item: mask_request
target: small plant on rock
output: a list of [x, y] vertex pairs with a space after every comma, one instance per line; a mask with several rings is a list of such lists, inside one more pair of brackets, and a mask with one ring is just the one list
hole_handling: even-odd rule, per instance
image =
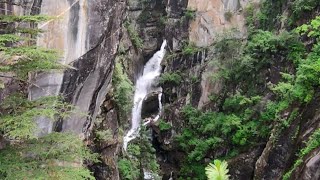
[[228, 165], [226, 161], [214, 160], [214, 164], [210, 163], [209, 164], [206, 168], [206, 174], [208, 178], [208, 180], [229, 180], [230, 175], [228, 175], [229, 170], [228, 169]]
[[234, 14], [230, 11], [228, 11], [224, 13], [224, 16], [226, 20], [230, 22], [231, 19], [233, 15]]

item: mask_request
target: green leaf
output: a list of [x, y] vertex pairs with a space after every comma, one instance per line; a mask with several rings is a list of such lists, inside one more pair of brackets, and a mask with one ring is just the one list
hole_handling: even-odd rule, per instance
[[228, 165], [226, 161], [214, 160], [214, 164], [210, 163], [209, 164], [205, 169], [208, 180], [229, 180], [230, 175], [228, 175], [229, 170], [228, 169]]

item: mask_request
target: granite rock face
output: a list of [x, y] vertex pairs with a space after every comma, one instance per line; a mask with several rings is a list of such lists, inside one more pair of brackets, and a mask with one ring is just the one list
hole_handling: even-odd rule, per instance
[[[87, 1], [83, 0], [60, 0], [58, 1], [43, 0], [39, 1], [33, 1], [38, 3], [35, 6], [39, 14], [48, 15], [56, 18], [54, 20], [50, 20], [39, 24], [38, 27], [45, 32], [39, 36], [37, 44], [40, 46], [48, 48], [55, 49], [61, 53], [60, 63], [68, 65], [83, 55], [84, 55], [88, 49], [88, 35], [87, 30], [88, 24], [88, 13], [87, 9], [88, 5]], [[36, 99], [43, 96], [52, 96], [59, 95], [63, 78], [63, 72], [52, 71], [48, 73], [41, 73], [33, 74], [33, 85], [29, 87], [29, 99]], [[53, 130], [53, 123], [49, 120], [42, 118], [38, 119], [38, 125], [42, 131], [38, 135], [43, 135], [49, 133]]]
[[[38, 39], [38, 45], [43, 47], [55, 49], [62, 53], [61, 55], [60, 62], [73, 67], [63, 72], [54, 72], [33, 74], [32, 80], [33, 84], [29, 88], [29, 99], [36, 99], [43, 96], [49, 96], [62, 94], [67, 97], [67, 101], [77, 106], [82, 113], [88, 113], [91, 118], [74, 115], [68, 120], [59, 125], [59, 130], [80, 133], [84, 132], [84, 127], [89, 127], [91, 119], [95, 119], [101, 105], [108, 90], [107, 87], [110, 82], [115, 56], [118, 46], [125, 6], [126, 1], [98, 0], [91, 1], [83, 0], [60, 0], [56, 1], [46, 0], [36, 0], [32, 1], [15, 2], [24, 6], [13, 6], [15, 14], [41, 14], [56, 17], [56, 19], [41, 23], [37, 26], [45, 31]], [[54, 125], [48, 119], [40, 118], [37, 123], [41, 130], [39, 135], [43, 135], [49, 133], [54, 129]]]
[[119, 41], [119, 37], [121, 30], [121, 24], [125, 6], [125, 2], [120, 0], [116, 1], [100, 0], [90, 1], [88, 8], [89, 16], [88, 26], [89, 50], [72, 64], [75, 69], [70, 69], [65, 72], [61, 92], [66, 96], [68, 101], [77, 106], [83, 112], [88, 112], [90, 117], [83, 117], [75, 115], [68, 120], [64, 121], [62, 125], [62, 130], [65, 131], [71, 130], [79, 133], [86, 132], [91, 125], [91, 120], [94, 120], [100, 111], [100, 107], [108, 91], [111, 80], [115, 57]]

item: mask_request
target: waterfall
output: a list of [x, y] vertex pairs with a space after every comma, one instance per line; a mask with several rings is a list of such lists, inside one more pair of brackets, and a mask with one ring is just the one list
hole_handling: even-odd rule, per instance
[[[124, 149], [126, 150], [128, 142], [136, 138], [139, 132], [140, 125], [141, 121], [141, 114], [142, 104], [145, 97], [156, 88], [154, 86], [155, 80], [161, 73], [161, 62], [164, 57], [165, 53], [166, 40], [164, 40], [162, 44], [161, 49], [154, 54], [152, 58], [148, 61], [144, 67], [143, 74], [137, 79], [135, 87], [134, 102], [132, 110], [132, 123], [131, 128], [124, 138]], [[160, 93], [158, 97], [159, 101], [159, 114], [160, 114], [161, 108], [161, 97], [162, 93]], [[160, 115], [159, 115], [153, 120], [158, 120]]]

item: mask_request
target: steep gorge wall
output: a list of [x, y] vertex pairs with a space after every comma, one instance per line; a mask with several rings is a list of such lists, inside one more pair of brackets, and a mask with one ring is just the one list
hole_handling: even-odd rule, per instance
[[[245, 19], [243, 15], [243, 8], [250, 2], [246, 0], [186, 0], [151, 0], [144, 4], [135, 0], [124, 1], [120, 0], [82, 0], [78, 2], [70, 0], [51, 1], [42, 0], [41, 13], [56, 16], [63, 14], [60, 18], [50, 22], [42, 27], [48, 31], [40, 37], [38, 43], [43, 46], [58, 49], [64, 52], [61, 61], [74, 67], [63, 73], [36, 74], [35, 83], [40, 87], [30, 87], [30, 97], [35, 98], [45, 95], [51, 95], [61, 93], [65, 95], [68, 101], [79, 107], [80, 111], [89, 113], [90, 117], [82, 117], [75, 115], [69, 120], [57, 125], [59, 130], [66, 131], [70, 130], [79, 133], [85, 133], [89, 138], [88, 142], [95, 151], [102, 154], [102, 163], [91, 167], [98, 179], [119, 179], [116, 160], [120, 151], [121, 141], [119, 126], [125, 126], [119, 123], [119, 113], [116, 105], [113, 101], [111, 79], [118, 48], [124, 50], [125, 58], [120, 61], [133, 83], [141, 72], [143, 65], [158, 48], [164, 38], [168, 40], [168, 52], [179, 55], [163, 62], [164, 72], [171, 73], [178, 72], [183, 76], [180, 85], [163, 85], [164, 90], [165, 108], [162, 118], [173, 125], [173, 132], [161, 133], [157, 127], [153, 127], [157, 141], [157, 153], [165, 179], [170, 177], [171, 172], [178, 173], [183, 158], [183, 154], [174, 143], [174, 135], [180, 132], [183, 127], [182, 119], [180, 111], [183, 106], [190, 104], [201, 109], [216, 109], [209, 99], [211, 93], [220, 94], [223, 82], [219, 81], [213, 82], [209, 79], [213, 73], [217, 71], [217, 67], [208, 63], [214, 57], [214, 53], [204, 49], [191, 56], [181, 54], [184, 42], [193, 42], [200, 47], [211, 46], [220, 35], [234, 28], [238, 30], [235, 35], [240, 38], [246, 38]], [[301, 108], [302, 116], [296, 119], [288, 129], [281, 133], [277, 142], [270, 138], [269, 142], [262, 142], [261, 146], [255, 148], [229, 161], [230, 171], [235, 179], [264, 179], [279, 179], [284, 172], [293, 164], [296, 152], [302, 147], [304, 142], [319, 125], [319, 115], [317, 108], [318, 96], [309, 105]], [[312, 179], [312, 175], [317, 173], [319, 148], [305, 158], [303, 165], [294, 172], [294, 179]], [[126, 28], [122, 24], [125, 19], [129, 20], [134, 29], [144, 41], [144, 46], [140, 48], [135, 47]], [[94, 128], [104, 130], [111, 129], [113, 137], [112, 141], [101, 143], [96, 142], [91, 132]], [[38, 11], [41, 1], [31, 1], [27, 8], [15, 10], [21, 14], [27, 14]], [[187, 8], [196, 11], [195, 19], [184, 21], [184, 13]], [[50, 131], [51, 127], [44, 121], [44, 133]], [[295, 136], [297, 127], [299, 130], [297, 138], [288, 140], [288, 136]], [[166, 17], [166, 23], [161, 25], [158, 20], [162, 17]], [[97, 125], [92, 122], [101, 118], [103, 122]], [[231, 17], [227, 20], [226, 13], [231, 13]]]
[[[91, 120], [95, 118], [100, 110], [100, 107], [108, 91], [108, 86], [110, 85], [115, 56], [117, 50], [125, 6], [125, 1], [121, 1], [97, 0], [93, 1], [81, 0], [62, 0], [56, 1], [44, 0], [40, 1], [17, 1], [16, 3], [23, 6], [13, 6], [14, 11], [18, 14], [39, 14], [48, 15], [56, 18], [38, 25], [40, 29], [44, 30], [44, 33], [39, 36], [37, 44], [43, 47], [55, 49], [62, 53], [60, 63], [73, 67], [65, 72], [38, 73], [33, 75], [32, 79], [33, 83], [29, 88], [29, 95], [30, 99], [36, 99], [42, 96], [58, 95], [61, 93], [67, 98], [66, 100], [77, 106], [81, 112], [88, 113], [90, 116], [83, 116], [73, 115], [69, 120], [57, 125], [59, 130], [68, 131], [73, 131], [79, 133], [85, 132], [91, 125]], [[51, 132], [53, 128], [53, 123], [45, 119], [40, 119], [39, 124], [43, 134]]]
[[[64, 96], [66, 101], [78, 107], [76, 113], [72, 115], [70, 119], [66, 119], [55, 124], [48, 120], [42, 118], [38, 119], [38, 124], [41, 131], [40, 136], [54, 131], [71, 131], [82, 135], [87, 143], [94, 150], [102, 154], [102, 162], [111, 164], [112, 169], [107, 171], [103, 168], [96, 171], [103, 175], [96, 178], [105, 179], [108, 177], [111, 179], [119, 179], [117, 170], [115, 157], [117, 148], [113, 151], [107, 143], [107, 151], [102, 152], [96, 148], [100, 144], [94, 144], [94, 137], [92, 137], [92, 129], [97, 116], [101, 113], [100, 118], [105, 119], [104, 129], [112, 129], [114, 134], [118, 129], [117, 118], [117, 113], [112, 117], [104, 114], [103, 102], [108, 99], [106, 96], [110, 90], [111, 86], [111, 81], [114, 64], [122, 29], [123, 16], [126, 8], [126, 1], [120, 0], [61, 0], [57, 1], [47, 0], [40, 0], [20, 1], [14, 1], [14, 5], [4, 5], [9, 10], [4, 12], [4, 14], [27, 15], [34, 15], [39, 14], [52, 16], [54, 19], [39, 24], [38, 27], [45, 31], [38, 38], [38, 45], [43, 47], [56, 49], [61, 53], [60, 62], [70, 67], [66, 71], [62, 72], [53, 71], [48, 73], [40, 72], [30, 77], [32, 82], [28, 90], [30, 99], [36, 99], [42, 96], [49, 96], [60, 95]], [[100, 168], [104, 165], [99, 166], [92, 166]], [[110, 159], [104, 159], [105, 156]]]
[[[210, 80], [213, 74], [217, 71], [217, 67], [207, 62], [214, 58], [215, 54], [210, 52], [200, 51], [190, 57], [178, 55], [178, 57], [171, 59], [165, 63], [165, 72], [173, 73], [178, 72], [182, 77], [182, 82], [178, 85], [164, 85], [166, 99], [164, 111], [162, 118], [173, 126], [173, 130], [163, 133], [156, 129], [156, 137], [159, 143], [158, 155], [160, 158], [160, 163], [164, 169], [163, 172], [174, 172], [179, 168], [179, 164], [183, 158], [183, 154], [174, 142], [174, 136], [179, 133], [183, 126], [183, 117], [181, 117], [181, 108], [187, 104], [191, 104], [195, 107], [204, 109], [217, 110], [213, 103], [209, 98], [212, 93], [217, 94], [221, 94], [226, 89], [221, 89], [224, 82]], [[229, 160], [230, 171], [233, 179], [281, 179], [284, 174], [292, 167], [296, 158], [296, 153], [306, 145], [303, 142], [307, 141], [310, 136], [315, 130], [319, 128], [319, 115], [316, 108], [317, 94], [311, 103], [302, 107], [298, 107], [301, 116], [297, 117], [290, 126], [281, 131], [275, 127], [268, 141], [263, 140], [259, 145], [234, 158]], [[234, 28], [236, 29], [235, 36], [245, 40], [247, 31], [245, 25], [244, 8], [251, 2], [259, 7], [259, 1], [191, 1], [187, 4], [190, 9], [196, 10], [196, 18], [190, 21], [189, 34], [189, 40], [198, 46], [203, 47], [209, 46], [224, 34]], [[303, 159], [302, 165], [295, 170], [291, 179], [317, 179], [319, 174], [316, 167], [320, 164], [318, 156], [319, 149], [317, 148]], [[274, 7], [274, 11], [284, 16], [288, 15], [288, 6], [293, 2], [283, 2], [279, 8], [277, 2], [270, 2]], [[273, 83], [277, 83], [280, 80], [276, 77], [280, 70], [276, 67], [271, 67], [273, 72], [265, 77]], [[301, 19], [297, 25], [307, 22], [319, 14], [317, 8], [313, 12]], [[274, 24], [269, 26], [276, 26], [277, 31], [284, 31], [285, 26], [283, 22], [278, 23], [277, 20], [273, 19]], [[284, 113], [284, 118], [288, 118], [294, 108], [293, 106]], [[230, 12], [232, 16], [228, 21], [226, 17]], [[265, 99], [272, 99], [270, 95], [266, 94]], [[201, 82], [195, 82], [191, 79], [201, 79]], [[211, 152], [218, 155], [222, 153], [217, 150], [217, 152]], [[164, 174], [169, 177], [169, 173]]]

